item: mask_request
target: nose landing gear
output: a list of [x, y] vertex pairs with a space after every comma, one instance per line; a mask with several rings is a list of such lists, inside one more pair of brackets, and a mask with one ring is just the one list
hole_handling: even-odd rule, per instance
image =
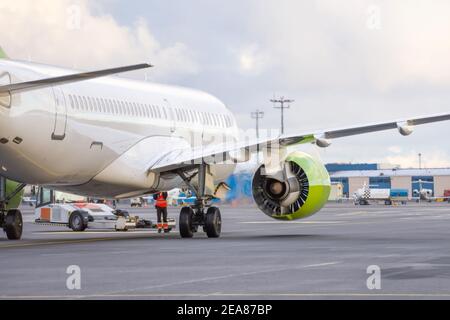
[[203, 227], [204, 232], [207, 234], [208, 238], [219, 238], [221, 233], [221, 224], [222, 226], [221, 216], [219, 208], [215, 207], [209, 207], [205, 215], [204, 209], [199, 209], [195, 210], [190, 207], [183, 207], [180, 212], [179, 225], [180, 230], [180, 234], [182, 238], [192, 238], [197, 231], [200, 226]]
[[[196, 195], [197, 197], [196, 203], [190, 207], [183, 207], [180, 213], [179, 222], [180, 234], [182, 238], [192, 238], [194, 234], [198, 231], [198, 227], [203, 227], [204, 232], [207, 234], [208, 238], [219, 238], [221, 233], [222, 220], [219, 208], [212, 206], [208, 206], [208, 203], [213, 197], [205, 195], [206, 165], [204, 164], [200, 164], [198, 170], [198, 188], [196, 188], [190, 183], [190, 179], [186, 177], [182, 171], [177, 172], [184, 181]], [[208, 208], [205, 214], [205, 208], [208, 207]]]

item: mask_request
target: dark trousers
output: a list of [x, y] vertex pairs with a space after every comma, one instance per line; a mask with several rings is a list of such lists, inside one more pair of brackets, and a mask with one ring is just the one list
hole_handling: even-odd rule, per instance
[[[157, 214], [157, 222], [160, 223], [162, 222], [167, 223], [167, 218], [168, 214], [167, 212], [167, 208], [157, 207], [156, 206]], [[163, 219], [163, 221], [161, 221], [161, 216]]]

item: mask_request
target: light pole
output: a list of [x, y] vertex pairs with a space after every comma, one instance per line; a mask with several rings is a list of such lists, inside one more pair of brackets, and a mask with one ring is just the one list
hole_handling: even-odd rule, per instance
[[418, 154], [419, 160], [419, 169], [422, 169], [422, 160], [421, 157], [422, 159], [422, 154], [420, 153]]
[[283, 136], [284, 132], [284, 109], [289, 109], [290, 107], [290, 105], [285, 106], [285, 104], [293, 103], [296, 100], [286, 99], [284, 98], [286, 97], [282, 97], [279, 99], [271, 99], [270, 101], [275, 104], [279, 102], [280, 106], [274, 106], [274, 108], [282, 110], [281, 111], [281, 133]]
[[[256, 120], [256, 137], [258, 141], [259, 139], [259, 120], [263, 118], [264, 116], [264, 112], [263, 112], [258, 109], [254, 112], [251, 112], [251, 117]], [[259, 165], [259, 145], [257, 145], [257, 162]]]

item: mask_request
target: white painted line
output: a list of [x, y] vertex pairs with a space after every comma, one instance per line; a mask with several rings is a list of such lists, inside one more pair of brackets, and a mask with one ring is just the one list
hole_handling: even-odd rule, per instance
[[131, 234], [129, 235], [138, 234], [153, 234], [157, 233], [157, 231], [151, 230], [147, 231], [96, 231], [86, 231], [82, 232], [68, 231], [59, 231], [37, 232], [33, 232], [33, 234], [38, 235], [107, 235], [118, 234], [122, 235]]
[[304, 268], [308, 268], [319, 267], [333, 265], [339, 264], [341, 262], [329, 262], [327, 263], [313, 264], [304, 266]]
[[241, 273], [229, 274], [218, 276], [207, 277], [194, 279], [183, 281], [168, 283], [163, 284], [144, 287], [125, 290], [112, 292], [108, 294], [118, 294], [134, 292], [141, 290], [150, 290], [159, 288], [163, 288], [177, 286], [188, 284], [198, 283], [212, 281], [223, 280], [231, 278], [242, 277], [256, 275], [266, 273], [278, 273], [283, 271], [304, 269], [318, 267], [323, 266], [334, 265], [342, 263], [338, 261], [330, 262], [308, 265], [293, 267], [279, 268], [275, 268]]
[[71, 295], [62, 296], [58, 295], [0, 295], [0, 300], [11, 299], [55, 299], [59, 300], [70, 299], [82, 299], [105, 298], [119, 298], [123, 297], [134, 298], [140, 298], [181, 297], [260, 297], [362, 297], [366, 298], [377, 297], [399, 297], [422, 298], [430, 297], [428, 298], [450, 297], [450, 293], [366, 293], [347, 293], [343, 292], [317, 293], [297, 293], [293, 292], [265, 293], [258, 292], [252, 293], [231, 293], [220, 292], [208, 293], [202, 293], [158, 293], [114, 294], [103, 294]]
[[366, 211], [360, 211], [356, 212], [352, 212], [346, 213], [336, 214], [336, 216], [352, 216], [364, 214], [368, 214], [368, 212]]
[[244, 222], [239, 222], [242, 224], [269, 224], [273, 225], [280, 224], [278, 225], [289, 224], [335, 224], [346, 223], [343, 221], [246, 221]]

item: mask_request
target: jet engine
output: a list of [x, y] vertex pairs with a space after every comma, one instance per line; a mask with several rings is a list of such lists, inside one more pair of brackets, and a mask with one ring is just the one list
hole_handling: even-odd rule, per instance
[[282, 220], [293, 220], [305, 218], [312, 215], [320, 210], [325, 204], [328, 199], [331, 187], [329, 175], [324, 165], [318, 160], [303, 152], [294, 152], [287, 156], [280, 168], [278, 172], [269, 174], [264, 165], [258, 168], [253, 178], [252, 187], [253, 196], [259, 208], [267, 215], [275, 219]]

